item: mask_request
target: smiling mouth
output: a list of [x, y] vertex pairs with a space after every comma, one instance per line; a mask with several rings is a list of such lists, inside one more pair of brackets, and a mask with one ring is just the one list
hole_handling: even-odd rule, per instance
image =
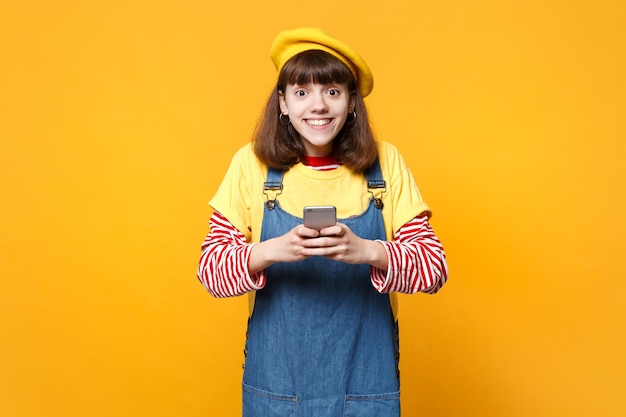
[[332, 119], [310, 119], [306, 120], [306, 122], [308, 125], [318, 127], [326, 125], [331, 123]]

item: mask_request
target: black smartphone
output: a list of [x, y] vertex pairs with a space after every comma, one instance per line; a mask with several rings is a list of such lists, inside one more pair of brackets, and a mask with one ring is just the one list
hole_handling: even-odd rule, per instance
[[320, 230], [326, 227], [331, 226], [336, 224], [336, 210], [335, 206], [306, 206], [303, 210], [303, 217], [305, 226], [313, 229]]

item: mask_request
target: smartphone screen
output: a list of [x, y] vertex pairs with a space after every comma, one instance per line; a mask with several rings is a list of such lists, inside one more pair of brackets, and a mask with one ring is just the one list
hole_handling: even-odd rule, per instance
[[304, 226], [318, 230], [337, 224], [336, 223], [336, 208], [333, 206], [306, 206], [303, 210]]

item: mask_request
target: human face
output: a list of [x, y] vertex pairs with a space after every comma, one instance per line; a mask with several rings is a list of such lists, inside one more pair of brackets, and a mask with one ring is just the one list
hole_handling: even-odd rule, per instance
[[346, 121], [348, 113], [354, 110], [354, 94], [349, 91], [347, 85], [334, 83], [328, 84], [309, 83], [304, 85], [296, 84], [286, 86], [285, 91], [279, 91], [279, 101], [282, 114], [287, 115], [292, 125], [302, 138], [306, 154], [310, 156], [329, 156], [332, 152], [332, 142], [343, 127]]

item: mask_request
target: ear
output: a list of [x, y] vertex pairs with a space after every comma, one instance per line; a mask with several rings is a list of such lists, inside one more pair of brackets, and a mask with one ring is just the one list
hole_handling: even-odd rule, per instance
[[278, 97], [280, 109], [282, 114], [287, 115], [288, 115], [288, 109], [284, 95], [283, 91], [282, 90], [278, 90]]
[[354, 91], [352, 91], [350, 95], [349, 106], [349, 113], [351, 113], [355, 110], [356, 104], [356, 92]]

